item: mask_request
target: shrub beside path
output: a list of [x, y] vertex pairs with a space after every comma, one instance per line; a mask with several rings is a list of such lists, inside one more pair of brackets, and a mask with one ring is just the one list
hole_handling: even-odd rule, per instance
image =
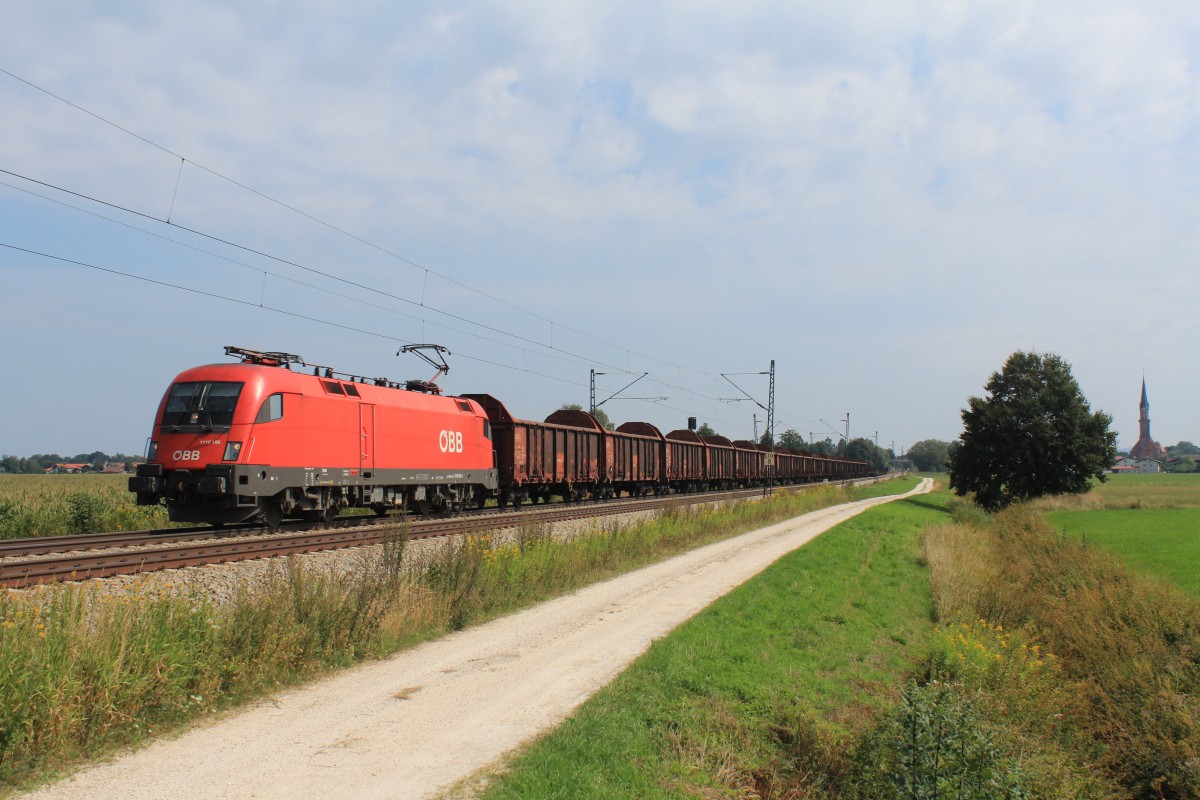
[[32, 799], [133, 800], [171, 798], [413, 798], [430, 796], [489, 765], [507, 752], [560, 722], [660, 638], [720, 597], [814, 537], [873, 506], [932, 489], [928, 479], [906, 495], [878, 497], [820, 510], [698, 549], [540, 605], [278, 695], [168, 741], [161, 741], [26, 796]]

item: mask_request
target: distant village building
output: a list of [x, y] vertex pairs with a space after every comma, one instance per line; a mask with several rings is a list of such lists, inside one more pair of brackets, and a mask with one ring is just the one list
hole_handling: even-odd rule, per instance
[[1130, 451], [1130, 457], [1139, 461], [1147, 459], [1160, 460], [1166, 453], [1165, 448], [1151, 438], [1150, 429], [1149, 406], [1145, 381], [1143, 377], [1140, 407], [1139, 426], [1139, 439]]
[[1149, 458], [1145, 459], [1137, 459], [1131, 456], [1125, 456], [1119, 458], [1115, 464], [1110, 468], [1109, 472], [1118, 474], [1123, 473], [1138, 473], [1149, 474], [1158, 473], [1162, 471], [1161, 463], [1157, 460]]
[[92, 465], [87, 463], [56, 463], [45, 469], [46, 474], [79, 474], [93, 469]]

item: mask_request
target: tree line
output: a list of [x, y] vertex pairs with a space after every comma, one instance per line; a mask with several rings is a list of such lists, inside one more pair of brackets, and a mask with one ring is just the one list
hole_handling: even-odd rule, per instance
[[0, 473], [15, 474], [34, 474], [43, 473], [55, 464], [63, 463], [86, 464], [96, 471], [101, 470], [107, 463], [120, 463], [125, 465], [126, 469], [131, 469], [134, 462], [145, 460], [140, 456], [133, 456], [119, 453], [111, 455], [100, 451], [70, 456], [64, 456], [56, 453], [46, 454], [37, 454], [27, 457], [8, 455], [0, 456]]

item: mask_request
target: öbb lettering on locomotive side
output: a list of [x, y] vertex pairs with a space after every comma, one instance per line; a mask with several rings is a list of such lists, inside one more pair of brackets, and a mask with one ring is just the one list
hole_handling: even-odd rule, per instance
[[463, 453], [463, 434], [459, 431], [452, 431], [442, 430], [439, 435], [439, 447], [442, 453]]
[[171, 520], [219, 525], [259, 521], [273, 527], [286, 517], [329, 520], [346, 507], [370, 508], [380, 515], [397, 509], [424, 514], [481, 507], [492, 498], [502, 507], [561, 496], [568, 500], [758, 486], [772, 478], [781, 484], [863, 477], [871, 473], [868, 463], [676, 430], [664, 435], [648, 422], [629, 422], [610, 432], [583, 410], [559, 410], [540, 423], [513, 417], [501, 401], [487, 393], [447, 397], [431, 382], [411, 381], [404, 385], [382, 378], [365, 378], [306, 363], [295, 355], [226, 347], [239, 362], [199, 366], [180, 373], [162, 397], [156, 415], [145, 462], [128, 481], [140, 505], [166, 504]]

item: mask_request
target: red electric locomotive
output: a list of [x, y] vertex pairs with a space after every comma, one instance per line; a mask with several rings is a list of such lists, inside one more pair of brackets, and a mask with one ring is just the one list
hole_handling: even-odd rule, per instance
[[261, 521], [273, 527], [284, 517], [330, 519], [345, 507], [368, 507], [379, 513], [401, 508], [426, 513], [480, 505], [498, 490], [490, 422], [477, 401], [441, 396], [431, 382], [411, 381], [403, 386], [385, 380], [346, 375], [304, 363], [298, 356], [226, 347], [226, 354], [241, 357], [241, 363], [200, 366], [181, 373], [164, 395], [157, 412], [146, 462], [128, 482], [140, 506], [166, 502], [171, 520], [219, 524]]

